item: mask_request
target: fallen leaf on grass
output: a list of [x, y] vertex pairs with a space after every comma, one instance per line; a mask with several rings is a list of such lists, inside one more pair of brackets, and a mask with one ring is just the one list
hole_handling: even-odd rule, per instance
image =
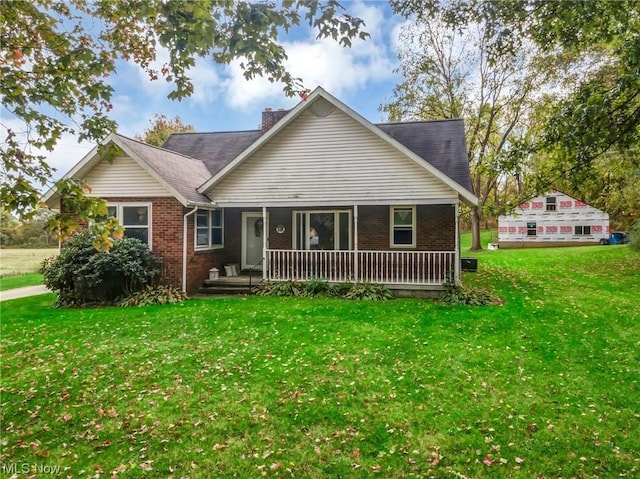
[[485, 455], [483, 462], [486, 466], [491, 466], [493, 463], [489, 455]]

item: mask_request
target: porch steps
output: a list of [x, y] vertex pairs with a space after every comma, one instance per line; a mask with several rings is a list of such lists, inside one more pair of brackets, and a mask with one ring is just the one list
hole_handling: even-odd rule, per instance
[[255, 287], [261, 279], [254, 276], [252, 282], [252, 286], [250, 286], [249, 275], [239, 275], [241, 276], [229, 277], [221, 277], [215, 280], [205, 280], [198, 291], [200, 294], [211, 295], [248, 295], [252, 294], [252, 287]]

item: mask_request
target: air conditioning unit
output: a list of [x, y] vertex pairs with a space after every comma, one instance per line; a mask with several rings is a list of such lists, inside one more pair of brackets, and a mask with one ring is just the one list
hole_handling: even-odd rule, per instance
[[476, 258], [461, 258], [461, 267], [462, 271], [467, 272], [477, 272], [478, 264], [478, 259]]

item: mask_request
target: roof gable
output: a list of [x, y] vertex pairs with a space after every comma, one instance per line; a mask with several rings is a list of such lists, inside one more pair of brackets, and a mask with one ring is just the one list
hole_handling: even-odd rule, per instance
[[[259, 138], [232, 161], [221, 169], [197, 190], [201, 193], [205, 193], [221, 181], [241, 164], [268, 143], [281, 132], [296, 122], [297, 118], [307, 110], [319, 117], [329, 115], [334, 109], [342, 112], [352, 120], [385, 142], [408, 159], [432, 175], [445, 185], [455, 191], [468, 205], [477, 204], [477, 199], [469, 189], [457, 182], [446, 174], [420, 157], [417, 153], [401, 143], [391, 135], [394, 129], [390, 126], [387, 133], [377, 126], [368, 121], [321, 88], [317, 88], [306, 100], [300, 103], [272, 128]], [[464, 142], [464, 129], [462, 129], [462, 142]], [[466, 146], [464, 159], [466, 165]]]
[[[104, 161], [104, 148], [113, 145], [123, 151], [125, 155], [146, 172], [155, 181], [171, 195], [178, 199], [184, 206], [190, 203], [203, 204], [210, 204], [210, 200], [205, 196], [197, 192], [197, 186], [210, 177], [210, 173], [204, 164], [200, 161], [178, 153], [154, 146], [117, 134], [111, 134], [97, 146], [93, 149], [63, 177], [81, 180], [87, 177], [94, 168]], [[44, 195], [43, 200], [48, 204], [59, 200], [55, 189], [51, 189]], [[137, 192], [132, 190], [129, 196], [135, 196]], [[118, 161], [118, 165], [124, 164]]]

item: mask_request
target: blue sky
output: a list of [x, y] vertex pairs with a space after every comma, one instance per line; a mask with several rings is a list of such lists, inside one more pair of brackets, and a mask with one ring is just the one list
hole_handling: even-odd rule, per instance
[[[163, 80], [151, 81], [138, 65], [121, 62], [118, 66], [118, 73], [111, 78], [114, 89], [112, 117], [119, 123], [119, 133], [130, 136], [142, 133], [150, 124], [150, 120], [155, 114], [163, 113], [169, 117], [180, 116], [184, 122], [194, 125], [197, 131], [225, 131], [257, 128], [261, 121], [261, 112], [266, 108], [292, 108], [300, 98], [286, 98], [282, 91], [282, 85], [270, 83], [262, 78], [246, 81], [237, 61], [227, 67], [217, 65], [210, 59], [199, 59], [191, 74], [195, 89], [194, 95], [179, 102], [166, 99], [171, 87]], [[396, 45], [403, 19], [393, 15], [386, 1], [342, 1], [348, 13], [364, 19], [371, 38], [365, 41], [356, 40], [351, 48], [342, 48], [332, 40], [316, 40], [314, 32], [309, 28], [300, 28], [280, 39], [289, 57], [287, 66], [294, 76], [302, 77], [306, 87], [312, 90], [317, 86], [321, 86], [369, 120], [375, 122], [386, 120], [379, 106], [390, 100], [398, 78], [394, 71], [397, 65]], [[95, 145], [89, 144], [78, 144], [74, 137], [66, 136], [48, 159], [57, 170], [56, 177], [63, 175]], [[159, 70], [167, 53], [160, 50], [157, 65]]]

